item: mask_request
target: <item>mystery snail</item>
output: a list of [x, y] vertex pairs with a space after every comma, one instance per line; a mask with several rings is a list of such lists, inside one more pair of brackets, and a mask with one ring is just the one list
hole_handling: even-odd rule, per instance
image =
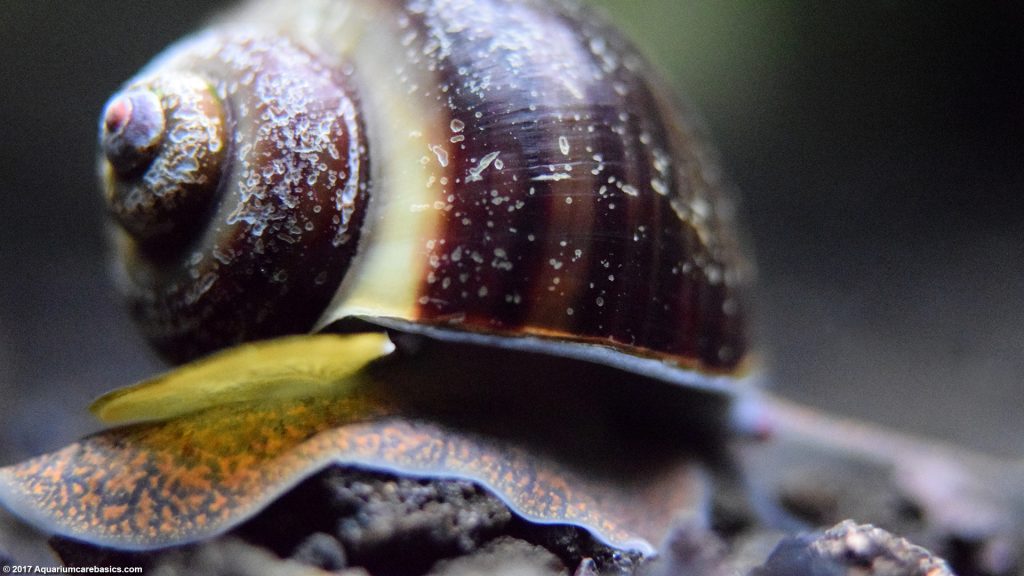
[[[743, 302], [750, 274], [733, 229], [733, 207], [692, 126], [646, 64], [619, 35], [573, 0], [274, 0], [250, 2], [167, 50], [109, 101], [100, 119], [100, 167], [107, 206], [117, 223], [118, 279], [143, 332], [161, 354], [175, 361], [190, 360], [243, 342], [311, 332], [333, 333], [241, 345], [149, 382], [102, 397], [93, 409], [108, 422], [134, 422], [17, 466], [0, 469], [0, 501], [50, 531], [106, 546], [147, 549], [191, 542], [233, 527], [304, 478], [330, 463], [445, 478], [468, 478], [490, 488], [527, 520], [582, 526], [611, 546], [650, 553], [680, 510], [701, 514], [708, 494], [679, 434], [705, 416], [680, 417], [681, 393], [724, 404], [752, 377]], [[626, 432], [641, 418], [654, 433]], [[587, 459], [600, 460], [604, 473], [591, 475]]]

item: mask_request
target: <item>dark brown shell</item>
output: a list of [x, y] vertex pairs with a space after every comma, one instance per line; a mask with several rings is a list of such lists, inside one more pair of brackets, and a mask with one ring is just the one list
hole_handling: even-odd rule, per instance
[[[259, 38], [285, 38], [336, 72], [357, 105], [360, 131], [345, 135], [358, 141], [371, 171], [358, 170], [359, 202], [367, 203], [354, 257], [348, 264], [345, 245], [338, 259], [348, 269], [316, 323], [282, 311], [302, 308], [309, 302], [299, 278], [277, 292], [255, 258], [242, 257], [243, 269], [207, 256], [217, 250], [208, 233], [171, 258], [142, 266], [130, 258], [144, 257], [127, 238], [129, 297], [150, 338], [169, 356], [183, 358], [241, 340], [304, 329], [322, 329], [353, 317], [387, 327], [590, 359], [690, 384], [727, 389], [726, 379], [744, 372], [748, 353], [742, 293], [748, 276], [733, 230], [732, 207], [690, 126], [644, 62], [620, 36], [572, 2], [493, 0], [347, 0], [304, 0], [297, 3], [255, 2], [232, 14], [225, 25], [175, 47], [144, 74], [155, 75], [205, 56], [204, 43], [221, 41], [232, 47], [238, 29], [255, 40], [231, 50], [260, 50]], [[138, 268], [177, 266], [176, 278], [196, 278], [195, 253], [208, 265], [194, 282], [212, 282], [211, 296], [183, 306], [192, 286], [162, 284], [164, 274], [139, 273]], [[242, 249], [273, 239], [274, 221], [249, 223]], [[219, 85], [231, 86], [239, 72], [228, 67], [199, 70]], [[323, 260], [282, 246], [292, 270]], [[236, 197], [225, 193], [225, 205], [204, 223], [210, 229], [222, 227]], [[241, 184], [234, 175], [220, 186], [227, 193]], [[245, 133], [234, 134], [234, 147], [245, 146]]]

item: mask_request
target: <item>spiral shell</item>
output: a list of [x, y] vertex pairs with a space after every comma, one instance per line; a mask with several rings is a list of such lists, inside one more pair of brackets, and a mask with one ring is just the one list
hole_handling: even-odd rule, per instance
[[[303, 0], [296, 5], [261, 1], [241, 8], [220, 26], [173, 47], [116, 96], [103, 127], [107, 189], [149, 198], [126, 210], [113, 192], [112, 210], [123, 225], [124, 284], [135, 315], [156, 347], [172, 359], [184, 359], [243, 340], [353, 324], [353, 320], [432, 336], [583, 358], [694, 385], [728, 389], [730, 378], [744, 371], [748, 354], [742, 292], [748, 275], [732, 230], [732, 207], [694, 132], [641, 58], [616, 34], [571, 2]], [[180, 74], [195, 75], [208, 84], [221, 108], [192, 103], [190, 110], [208, 110], [209, 140], [226, 125], [228, 153], [197, 162], [192, 173], [171, 171], [179, 146], [169, 140], [180, 113], [163, 90], [154, 88], [169, 123], [159, 153], [143, 175], [116, 169], [120, 156], [109, 151], [111, 111], [147, 86], [164, 86]], [[169, 188], [213, 205], [196, 218]], [[150, 156], [148, 139], [128, 156]], [[150, 239], [165, 228], [181, 238]]]

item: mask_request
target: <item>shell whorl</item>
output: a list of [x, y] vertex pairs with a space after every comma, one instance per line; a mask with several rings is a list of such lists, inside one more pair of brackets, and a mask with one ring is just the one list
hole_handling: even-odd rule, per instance
[[158, 350], [172, 359], [185, 359], [235, 342], [306, 330], [327, 305], [354, 252], [365, 205], [366, 153], [355, 102], [343, 74], [321, 63], [313, 54], [283, 37], [242, 30], [221, 30], [186, 40], [148, 68], [109, 101], [101, 123], [101, 169], [109, 208], [124, 232], [118, 236], [124, 264], [123, 281], [133, 312]]

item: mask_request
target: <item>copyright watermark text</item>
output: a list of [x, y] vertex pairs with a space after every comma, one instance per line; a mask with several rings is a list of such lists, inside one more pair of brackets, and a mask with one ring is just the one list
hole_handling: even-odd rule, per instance
[[141, 567], [99, 566], [85, 566], [63, 567], [28, 565], [4, 565], [2, 568], [2, 574], [141, 574], [143, 571]]

